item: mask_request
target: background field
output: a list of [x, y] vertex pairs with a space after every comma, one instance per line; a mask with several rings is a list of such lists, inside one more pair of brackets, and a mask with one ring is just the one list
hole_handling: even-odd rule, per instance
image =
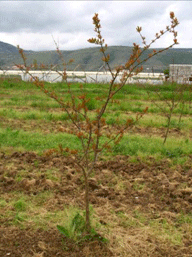
[[[0, 166], [0, 222], [2, 226], [0, 230], [0, 251], [2, 257], [9, 253], [14, 256], [80, 256], [192, 256], [192, 140], [192, 119], [191, 92], [186, 90], [184, 94], [185, 105], [183, 109], [180, 103], [174, 111], [167, 141], [163, 146], [163, 140], [167, 127], [166, 117], [154, 103], [162, 103], [165, 98], [168, 102], [171, 98], [173, 84], [158, 85], [162, 98], [158, 98], [155, 92], [155, 86], [145, 85], [126, 85], [109, 105], [106, 115], [106, 130], [111, 129], [116, 130], [130, 117], [135, 118], [136, 114], [144, 110], [148, 106], [148, 113], [132, 128], [128, 130], [120, 144], [112, 146], [112, 151], [103, 155], [98, 163], [90, 181], [90, 191], [93, 227], [104, 237], [109, 240], [108, 244], [91, 242], [75, 245], [73, 241], [61, 236], [57, 230], [56, 225], [67, 225], [77, 212], [83, 214], [84, 194], [82, 177], [72, 158], [59, 153], [59, 144], [65, 147], [81, 149], [80, 140], [70, 133], [73, 128], [71, 122], [58, 104], [39, 91], [32, 83], [8, 80], [0, 82], [0, 145], [1, 149]], [[94, 99], [98, 96], [103, 96], [108, 85], [89, 84], [84, 87], [86, 92], [91, 99], [88, 107], [92, 116], [100, 103]], [[46, 88], [53, 89], [68, 100], [67, 86], [61, 83], [51, 84], [46, 83]], [[74, 92], [78, 93], [80, 89], [78, 83], [72, 86]], [[75, 233], [71, 233], [71, 239], [75, 240]], [[181, 111], [183, 115], [180, 123], [179, 118]], [[58, 151], [51, 154], [50, 148]]]

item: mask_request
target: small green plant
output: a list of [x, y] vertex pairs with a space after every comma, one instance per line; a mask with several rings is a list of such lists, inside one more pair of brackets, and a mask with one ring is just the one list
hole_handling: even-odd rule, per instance
[[85, 230], [86, 226], [85, 225], [85, 220], [83, 216], [79, 213], [77, 213], [71, 221], [69, 225], [64, 227], [59, 225], [57, 227], [60, 233], [61, 233], [66, 237], [72, 239], [76, 239], [80, 237]]
[[83, 241], [92, 241], [94, 238], [103, 242], [107, 242], [108, 240], [104, 238], [97, 233], [93, 227], [92, 226], [89, 234], [86, 233], [86, 225], [85, 212], [82, 216], [79, 212], [75, 212], [77, 213], [71, 218], [71, 217], [69, 218], [67, 223], [65, 226], [57, 225], [57, 228], [59, 232], [67, 238], [74, 240], [77, 243], [79, 243]]
[[22, 211], [26, 211], [27, 207], [27, 202], [26, 204], [25, 200], [21, 199], [19, 200], [16, 202], [15, 201], [14, 208], [17, 210], [15, 211], [21, 212]]

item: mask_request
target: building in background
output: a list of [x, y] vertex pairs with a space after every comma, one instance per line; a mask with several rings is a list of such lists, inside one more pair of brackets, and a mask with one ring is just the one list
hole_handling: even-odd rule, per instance
[[176, 82], [181, 84], [188, 83], [192, 83], [192, 65], [186, 64], [170, 64], [169, 67], [169, 81], [172, 82]]

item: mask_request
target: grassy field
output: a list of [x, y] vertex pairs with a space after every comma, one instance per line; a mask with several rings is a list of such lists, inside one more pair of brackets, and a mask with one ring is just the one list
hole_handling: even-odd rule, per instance
[[[174, 85], [166, 84], [158, 86], [158, 96], [156, 92], [156, 86], [145, 85], [126, 85], [109, 105], [105, 115], [107, 127], [116, 130], [130, 117], [135, 118], [136, 114], [142, 112], [148, 105], [148, 111], [136, 125], [126, 132], [120, 144], [112, 146], [112, 151], [103, 155], [98, 162], [90, 180], [91, 218], [93, 228], [102, 236], [102, 240], [97, 242], [86, 242], [74, 243], [78, 237], [78, 229], [70, 227], [77, 214], [84, 216], [84, 192], [83, 179], [81, 173], [75, 165], [73, 158], [59, 153], [48, 154], [50, 149], [59, 149], [59, 143], [64, 147], [81, 149], [80, 140], [69, 132], [74, 128], [67, 115], [54, 100], [50, 99], [36, 88], [32, 83], [12, 80], [0, 81], [0, 183], [1, 187], [0, 206], [0, 256], [6, 256], [9, 252], [11, 256], [37, 256], [136, 256], [192, 256], [192, 135], [192, 94], [187, 88], [183, 95], [185, 106], [179, 103], [173, 112], [167, 142], [163, 144], [164, 137], [167, 129], [167, 119], [165, 115], [157, 105], [164, 107], [168, 113], [168, 104], [171, 99]], [[108, 85], [88, 84], [83, 88], [91, 100], [88, 106], [91, 118], [95, 116], [95, 111], [102, 101], [95, 101], [96, 97], [104, 97]], [[69, 100], [67, 85], [60, 83], [51, 84], [45, 83], [46, 87], [55, 91], [67, 101]], [[61, 235], [57, 229], [57, 225], [65, 226], [69, 233], [67, 238]], [[74, 84], [71, 89], [78, 94], [80, 89], [78, 84]], [[182, 112], [182, 117], [179, 123], [179, 117]]]

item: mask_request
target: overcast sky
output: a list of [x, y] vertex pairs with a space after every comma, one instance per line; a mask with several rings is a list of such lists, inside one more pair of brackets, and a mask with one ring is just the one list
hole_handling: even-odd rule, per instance
[[[53, 39], [58, 43], [61, 50], [72, 50], [92, 47], [93, 45], [87, 42], [87, 39], [95, 37], [94, 28], [92, 21], [93, 13], [98, 13], [101, 21], [102, 29], [102, 34], [109, 46], [114, 45], [131, 46], [133, 42], [141, 44], [141, 40], [139, 35], [136, 31], [136, 26], [142, 26], [144, 35], [149, 43], [156, 33], [163, 29], [170, 24], [170, 20], [169, 15], [170, 11], [174, 12], [180, 23], [176, 30], [178, 31], [178, 40], [180, 44], [175, 47], [182, 48], [192, 48], [192, 1], [87, 1], [9, 1], [0, 1], [0, 41], [15, 45], [20, 45], [23, 49], [30, 50], [55, 50], [55, 45]], [[172, 38], [167, 34], [164, 38], [154, 45], [154, 47], [165, 47], [172, 43]]]

